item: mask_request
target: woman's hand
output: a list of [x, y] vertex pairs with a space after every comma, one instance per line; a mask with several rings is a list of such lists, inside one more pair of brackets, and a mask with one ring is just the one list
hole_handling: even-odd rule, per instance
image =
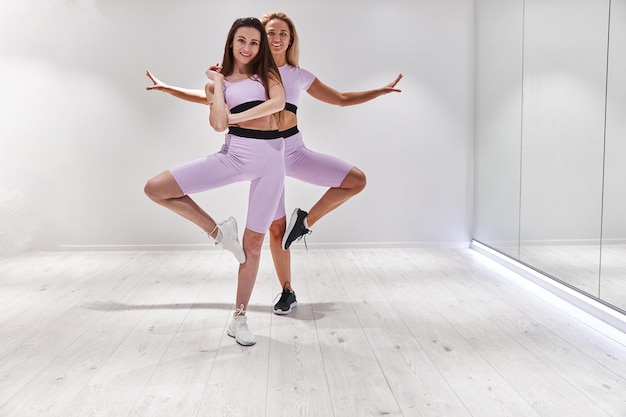
[[152, 75], [150, 71], [146, 71], [146, 74], [150, 79], [153, 83], [153, 85], [149, 86], [146, 87], [147, 90], [158, 90], [162, 91], [167, 89], [169, 87], [168, 86], [157, 78]]
[[223, 76], [221, 73], [222, 67], [218, 64], [210, 66], [205, 73], [208, 78], [213, 81], [214, 81], [221, 78], [223, 81]]
[[231, 110], [227, 108], [227, 120], [228, 126], [234, 126], [239, 127], [239, 125], [233, 118], [233, 114], [229, 111]]
[[386, 93], [391, 92], [401, 92], [401, 90], [396, 88], [395, 87], [398, 82], [403, 78], [403, 74], [399, 74], [394, 81], [390, 83], [383, 87]]

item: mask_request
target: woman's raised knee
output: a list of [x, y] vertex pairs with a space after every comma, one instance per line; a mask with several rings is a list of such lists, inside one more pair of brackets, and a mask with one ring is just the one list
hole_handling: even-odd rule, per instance
[[155, 178], [151, 178], [153, 179], [148, 180], [144, 186], [144, 192], [151, 200], [156, 201], [158, 200], [158, 189]]
[[182, 197], [183, 195], [182, 191], [172, 175], [167, 171], [166, 171], [148, 180], [144, 187], [144, 193], [151, 199], [156, 202], [160, 202], [169, 199]]
[[353, 167], [346, 178], [346, 184], [353, 194], [357, 194], [365, 188], [366, 184], [366, 175], [359, 168]]

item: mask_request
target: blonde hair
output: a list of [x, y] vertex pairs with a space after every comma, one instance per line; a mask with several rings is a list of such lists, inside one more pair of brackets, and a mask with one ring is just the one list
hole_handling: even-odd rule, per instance
[[264, 27], [266, 27], [269, 21], [276, 19], [282, 20], [284, 22], [288, 25], [290, 33], [290, 41], [286, 53], [286, 59], [288, 64], [297, 67], [299, 66], [299, 40], [295, 25], [293, 22], [284, 12], [269, 12], [262, 16], [260, 20]]

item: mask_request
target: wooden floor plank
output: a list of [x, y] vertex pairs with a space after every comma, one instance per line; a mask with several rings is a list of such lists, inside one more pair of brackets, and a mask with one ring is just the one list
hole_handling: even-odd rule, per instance
[[[602, 405], [595, 407], [611, 415], [619, 415], [626, 410], [626, 348], [563, 312], [550, 306], [536, 297], [526, 297], [521, 301], [518, 293], [510, 283], [502, 282], [501, 278], [496, 278], [498, 282], [498, 299], [477, 292], [475, 298], [483, 301], [477, 304], [477, 311], [493, 309], [499, 306], [501, 313], [497, 315], [491, 314], [492, 321], [509, 333], [522, 346], [536, 355], [571, 386], [576, 387], [577, 392], [572, 395], [585, 396], [590, 403], [595, 404], [599, 401]], [[465, 271], [471, 268], [471, 263], [465, 262]], [[480, 282], [485, 282], [484, 277], [490, 274], [482, 273]], [[585, 409], [580, 403], [578, 410]], [[521, 319], [520, 312], [524, 315]]]
[[229, 338], [225, 335], [225, 329], [233, 301], [235, 287], [233, 277], [236, 270], [236, 265], [227, 252], [220, 256], [199, 252], [190, 273], [200, 278], [196, 285], [186, 285], [185, 302], [178, 304], [169, 303], [154, 306], [161, 309], [167, 314], [174, 310], [185, 308], [186, 312], [167, 349], [164, 353], [128, 416], [144, 417], [161, 416], [195, 416], [199, 408], [203, 397], [208, 376], [211, 372], [217, 351], [224, 340]]
[[275, 417], [334, 416], [324, 368], [324, 364], [315, 322], [315, 300], [312, 300], [306, 284], [306, 273], [303, 258], [307, 254], [300, 251], [294, 251], [292, 258], [292, 284], [300, 304], [287, 316], [272, 315], [271, 322], [267, 409], [266, 415]]
[[[93, 297], [99, 297], [102, 292], [110, 291], [111, 285], [115, 283], [122, 284], [125, 278], [125, 271], [143, 254], [139, 253], [125, 253], [123, 263], [115, 253], [87, 253], [71, 256], [67, 253], [52, 254], [44, 253], [41, 257], [29, 258], [25, 257], [3, 276], [3, 294], [8, 293], [11, 302], [1, 303], [0, 332], [3, 342], [0, 346], [0, 358], [4, 356], [3, 352], [10, 351], [21, 344], [62, 315], [67, 313], [68, 308]], [[24, 277], [23, 282], [19, 280], [20, 276]]]
[[341, 273], [341, 282], [357, 314], [359, 321], [367, 336], [371, 349], [375, 354], [390, 387], [400, 406], [404, 416], [434, 416], [463, 417], [471, 415], [462, 402], [423, 349], [420, 342], [402, 320], [403, 311], [398, 311], [389, 304], [385, 294], [390, 291], [402, 292], [401, 283], [397, 276], [389, 273], [388, 256], [381, 257], [386, 261], [380, 262], [381, 258], [374, 249], [352, 251], [344, 256], [351, 262], [340, 264], [344, 267]]
[[138, 302], [126, 304], [121, 310], [135, 312], [135, 325], [106, 361], [78, 394], [63, 414], [67, 416], [76, 416], [91, 415], [96, 411], [103, 409], [107, 410], [107, 417], [127, 416], [134, 407], [179, 330], [192, 305], [200, 294], [199, 289], [204, 285], [203, 274], [197, 272], [191, 254], [179, 253], [169, 262], [162, 264], [157, 273], [163, 275], [152, 279], [164, 281], [170, 276], [173, 278], [160, 293], [135, 293], [134, 298]]
[[[266, 411], [268, 363], [270, 340], [270, 307], [273, 291], [276, 285], [269, 253], [263, 252], [256, 284], [246, 313], [250, 330], [255, 334], [257, 342], [254, 346], [246, 347], [238, 345], [232, 337], [224, 337], [216, 353], [212, 368], [207, 380], [203, 398], [198, 411], [198, 416], [264, 416]], [[230, 306], [225, 312], [227, 324], [231, 320], [234, 309], [234, 294]], [[234, 269], [230, 277], [233, 289], [237, 286], [237, 269]]]
[[68, 252], [35, 254], [1, 260], [0, 288], [8, 288], [2, 295], [0, 326], [0, 417], [122, 416], [141, 417], [182, 415], [359, 417], [372, 415], [466, 417], [474, 416], [551, 417], [555, 415], [621, 417], [626, 409], [626, 347], [620, 336], [604, 334], [548, 298], [538, 295], [499, 266], [485, 262], [469, 249], [397, 248], [292, 250], [294, 287], [300, 304], [289, 317], [275, 316], [271, 310], [275, 295], [280, 291], [268, 249], [264, 249], [259, 274], [248, 311], [250, 327], [259, 341], [252, 347], [240, 347], [225, 331], [233, 313], [238, 264], [225, 251]]
[[393, 416], [402, 416], [400, 408], [390, 389], [387, 381], [360, 325], [357, 314], [351, 303], [350, 298], [340, 283], [344, 269], [336, 264], [344, 262], [344, 253], [340, 250], [316, 252], [316, 256], [305, 256], [308, 287], [311, 297], [329, 304], [330, 308], [322, 311], [314, 311], [319, 340], [335, 416], [385, 415]]
[[[517, 331], [519, 324], [531, 320], [524, 313], [511, 308], [510, 303], [502, 300], [486, 302], [490, 297], [481, 287], [468, 282], [465, 269], [455, 272], [451, 271], [444, 277], [437, 280], [441, 285], [431, 287], [434, 296], [441, 300], [441, 305], [446, 307], [437, 309], [445, 319], [502, 377], [523, 398], [541, 415], [558, 415], [563, 409], [572, 408], [571, 416], [578, 416], [582, 417], [591, 415], [608, 416], [598, 408], [596, 403], [587, 397], [551, 366], [545, 362], [545, 357], [535, 354], [519, 341], [516, 333], [524, 333], [521, 329]], [[443, 257], [433, 257], [427, 268], [440, 269]], [[506, 322], [502, 321], [506, 315]]]
[[[55, 317], [42, 328], [36, 316], [31, 316], [31, 321], [24, 324], [24, 333], [31, 336], [9, 354], [0, 359], [0, 367], [2, 374], [0, 381], [0, 404], [7, 402], [7, 408], [25, 402], [21, 397], [8, 401], [19, 391], [32, 396], [37, 390], [21, 388], [26, 384], [42, 385], [38, 380], [30, 381], [36, 377], [44, 378], [45, 370], [60, 364], [63, 369], [63, 357], [74, 363], [71, 347], [86, 333], [93, 329], [95, 324], [105, 316], [112, 308], [108, 301], [114, 299], [117, 292], [123, 300], [133, 300], [134, 296], [130, 297], [126, 295], [139, 288], [148, 293], [152, 291], [162, 291], [163, 286], [150, 280], [152, 269], [144, 267], [130, 272], [129, 279], [120, 279], [117, 273], [100, 276], [103, 282], [100, 293], [91, 293], [85, 298], [74, 304], [63, 305], [64, 313]], [[98, 356], [97, 351], [92, 359], [86, 359], [84, 363], [79, 362], [76, 366], [83, 367], [89, 370], [98, 366], [107, 357]], [[62, 376], [70, 371], [72, 364], [60, 374], [48, 375], [54, 382], [55, 387], [69, 382]], [[96, 336], [115, 345], [115, 340], [110, 338], [107, 332]], [[77, 254], [78, 259], [92, 256], [88, 254]], [[93, 354], [90, 350], [85, 350], [80, 356]], [[166, 258], [172, 254], [158, 254], [159, 258]], [[120, 265], [128, 265], [119, 260], [114, 263]], [[28, 305], [28, 309], [36, 309], [36, 305]], [[45, 382], [40, 389], [46, 391]], [[121, 260], [127, 259], [123, 254]], [[155, 257], [154, 263], [159, 264]]]
[[407, 257], [398, 252], [396, 259], [397, 271], [396, 276], [405, 282], [400, 283], [402, 291], [387, 291], [387, 299], [390, 305], [402, 312], [401, 319], [410, 329], [429, 357], [472, 415], [525, 417], [539, 415], [525, 399], [520, 396], [483, 356], [472, 347], [441, 312], [449, 306], [440, 297], [439, 289], [448, 272], [445, 268], [427, 268], [429, 259], [412, 256]]
[[[96, 385], [96, 389], [116, 383], [112, 374], [107, 372], [113, 364], [123, 374], [130, 372], [132, 377], [139, 379], [133, 372], [138, 365], [130, 359], [145, 359], [152, 339], [146, 334], [141, 334], [139, 344], [146, 345], [134, 354], [130, 353], [125, 357], [119, 354], [138, 331], [137, 327], [149, 316], [151, 301], [163, 295], [177, 276], [169, 268], [181, 267], [185, 259], [178, 255], [167, 253], [148, 257], [146, 264], [131, 271], [139, 283], [118, 293], [117, 288], [103, 295], [102, 302], [87, 303], [75, 306], [71, 312], [47, 328], [37, 343], [46, 352], [60, 352], [39, 372], [5, 406], [20, 415], [37, 415], [44, 411], [50, 415], [66, 416], [75, 415], [71, 407], [67, 410], [68, 404], [77, 403], [82, 407], [91, 407], [89, 396], [97, 397], [116, 402], [115, 410], [122, 410], [120, 399], [106, 394], [103, 390], [91, 389], [94, 379], [106, 380], [107, 384]], [[107, 405], [105, 401], [89, 408], [89, 412]], [[54, 350], [48, 351], [44, 346], [53, 341]], [[66, 333], [63, 329], [76, 329], [71, 333]], [[131, 308], [138, 305], [146, 308]], [[36, 358], [47, 357], [40, 354]]]

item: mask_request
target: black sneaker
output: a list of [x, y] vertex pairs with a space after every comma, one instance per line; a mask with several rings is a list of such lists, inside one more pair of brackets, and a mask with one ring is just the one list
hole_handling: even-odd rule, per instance
[[[298, 208], [296, 208], [292, 214], [289, 224], [287, 228], [283, 237], [282, 245], [284, 250], [288, 250], [291, 245], [294, 241], [298, 241], [306, 235], [311, 233], [312, 231], [305, 227], [304, 223], [306, 216], [307, 218], [308, 213]], [[305, 242], [306, 245], [306, 239]]]
[[280, 315], [286, 315], [290, 313], [293, 308], [297, 307], [297, 302], [295, 292], [292, 291], [284, 287], [281, 296], [279, 300], [275, 305], [273, 310], [275, 314]]

